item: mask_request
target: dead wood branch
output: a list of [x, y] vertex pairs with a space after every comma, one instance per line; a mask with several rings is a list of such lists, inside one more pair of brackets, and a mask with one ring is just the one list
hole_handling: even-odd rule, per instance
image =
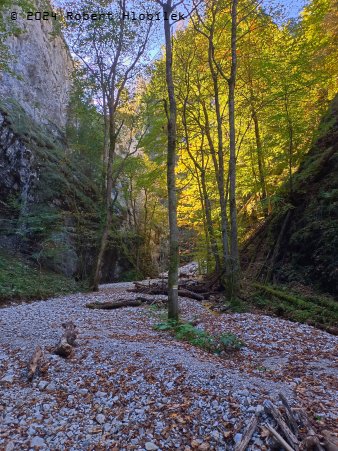
[[269, 414], [274, 418], [284, 434], [289, 443], [291, 444], [294, 449], [298, 450], [299, 448], [299, 442], [297, 438], [294, 434], [289, 428], [284, 419], [277, 408], [276, 408], [270, 400], [266, 400], [265, 402], [264, 400], [264, 405], [265, 411]]
[[[337, 450], [338, 438], [327, 431], [322, 432], [325, 442], [325, 447], [322, 446], [319, 437], [313, 429], [304, 409], [300, 408], [291, 408], [287, 400], [283, 394], [279, 392], [279, 397], [284, 405], [280, 410], [269, 400], [265, 400], [263, 404], [265, 412], [279, 425], [275, 428], [269, 423], [262, 424], [265, 437], [270, 433], [269, 438], [268, 448], [273, 449], [282, 447], [288, 451], [303, 451], [307, 450], [322, 451], [326, 449], [330, 451]], [[235, 451], [244, 451], [246, 450], [255, 431], [259, 423], [259, 414], [255, 413], [251, 418], [247, 426], [239, 443], [235, 445]], [[268, 430], [264, 432], [264, 426]]]
[[294, 434], [297, 434], [298, 430], [298, 425], [296, 419], [292, 410], [287, 400], [283, 394], [281, 393], [279, 393], [279, 397], [282, 402], [285, 409], [285, 414], [286, 414], [290, 429], [291, 429]]
[[295, 449], [290, 446], [283, 438], [270, 424], [266, 423], [264, 426], [272, 433], [275, 438], [279, 443], [281, 445], [288, 451], [295, 451]]
[[70, 344], [71, 346], [75, 346], [75, 344], [77, 336], [77, 332], [75, 324], [72, 322], [65, 322], [67, 323], [63, 323], [62, 326], [65, 330], [64, 334], [69, 345]]
[[[200, 301], [204, 301], [204, 297], [202, 295], [198, 294], [186, 289], [180, 289], [179, 287], [178, 291], [178, 295], [182, 297], [186, 297], [192, 299]], [[152, 289], [149, 293], [149, 294], [158, 295], [166, 295], [168, 294], [168, 290], [166, 289]]]
[[62, 357], [67, 358], [71, 357], [73, 354], [73, 347], [75, 343], [77, 336], [77, 332], [76, 327], [73, 322], [62, 323], [63, 328], [65, 329], [64, 333], [61, 338], [60, 341], [54, 350], [54, 353]]
[[255, 413], [251, 418], [249, 423], [240, 442], [235, 446], [235, 451], [245, 451], [258, 424], [258, 417]]
[[324, 439], [325, 445], [328, 451], [337, 451], [338, 447], [338, 437], [334, 435], [330, 432], [326, 430], [325, 430], [321, 432]]
[[98, 302], [90, 303], [86, 304], [86, 307], [92, 309], [114, 310], [115, 309], [129, 307], [136, 307], [144, 305], [148, 305], [159, 304], [166, 302], [168, 300], [158, 299], [150, 299], [143, 296], [139, 296], [135, 299], [121, 299], [117, 301], [113, 302]]
[[142, 305], [142, 301], [138, 300], [121, 300], [123, 301], [111, 302], [100, 302], [90, 303], [86, 304], [86, 307], [92, 309], [115, 310], [113, 309], [115, 309], [127, 307], [133, 307], [140, 306]]
[[[134, 288], [126, 291], [154, 295], [168, 295], [168, 289], [167, 285], [162, 282], [154, 283], [146, 285], [138, 282], [134, 282]], [[207, 292], [204, 288], [201, 294], [192, 291], [181, 284], [179, 285], [178, 294], [180, 296], [185, 297], [196, 300], [201, 301], [205, 299], [210, 296], [210, 292]]]
[[28, 367], [28, 380], [32, 381], [37, 371], [40, 366], [43, 356], [43, 352], [40, 346], [37, 346], [29, 362]]
[[302, 449], [316, 449], [319, 451], [324, 451], [324, 448], [321, 446], [320, 441], [318, 436], [312, 427], [310, 422], [306, 413], [303, 409], [299, 409], [298, 412], [299, 418], [303, 426], [307, 431], [307, 435], [303, 441], [301, 445]]

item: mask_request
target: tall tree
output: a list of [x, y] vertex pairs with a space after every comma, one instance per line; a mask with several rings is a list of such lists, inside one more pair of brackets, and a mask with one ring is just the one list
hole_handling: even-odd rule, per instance
[[222, 243], [222, 269], [228, 274], [230, 270], [229, 263], [228, 221], [227, 208], [227, 196], [226, 194], [224, 146], [223, 113], [221, 102], [220, 74], [215, 59], [215, 40], [217, 40], [216, 32], [217, 18], [220, 13], [222, 6], [218, 1], [214, 0], [205, 4], [207, 8], [204, 18], [196, 7], [196, 17], [191, 19], [197, 33], [200, 33], [207, 41], [208, 51], [207, 60], [212, 80], [213, 92], [213, 103], [215, 108], [217, 129], [217, 150], [216, 150], [210, 133], [209, 116], [205, 102], [203, 105], [203, 110], [205, 118], [206, 131], [215, 171], [219, 196]]
[[235, 93], [237, 66], [237, 6], [238, 0], [232, 0], [231, 9], [231, 61], [230, 76], [228, 80], [229, 90], [229, 145], [230, 149], [229, 170], [229, 189], [230, 211], [231, 236], [230, 243], [231, 270], [229, 275], [232, 279], [229, 285], [232, 292], [230, 293], [231, 297], [236, 296], [239, 288], [239, 274], [240, 268], [238, 242], [237, 210], [236, 201], [236, 137], [235, 114]]
[[[97, 290], [99, 285], [104, 257], [112, 224], [113, 192], [116, 179], [113, 175], [113, 166], [115, 162], [118, 140], [124, 123], [121, 111], [126, 95], [126, 91], [131, 80], [135, 78], [140, 61], [145, 52], [151, 28], [151, 21], [145, 25], [140, 21], [125, 20], [127, 12], [127, 0], [120, 0], [114, 2], [103, 0], [92, 0], [83, 2], [84, 10], [99, 10], [110, 15], [110, 20], [83, 21], [80, 28], [76, 22], [74, 27], [69, 27], [68, 39], [74, 52], [88, 71], [89, 75], [96, 81], [98, 88], [98, 98], [102, 101], [105, 130], [105, 143], [102, 156], [106, 166], [106, 179], [104, 209], [104, 222], [100, 240], [99, 248], [92, 280], [92, 289]], [[107, 128], [109, 128], [109, 141], [107, 134]]]
[[177, 222], [177, 206], [176, 175], [175, 171], [176, 163], [176, 152], [177, 130], [176, 126], [177, 116], [177, 110], [173, 77], [173, 53], [171, 35], [170, 16], [174, 10], [182, 1], [174, 4], [172, 0], [167, 0], [165, 3], [160, 0], [155, 1], [162, 7], [163, 15], [168, 19], [163, 21], [164, 26], [166, 57], [166, 80], [169, 103], [169, 108], [166, 109], [167, 113], [167, 174], [168, 196], [169, 237], [169, 259], [168, 282], [168, 317], [174, 320], [178, 320], [179, 313], [178, 302], [178, 277], [179, 255], [178, 225]]

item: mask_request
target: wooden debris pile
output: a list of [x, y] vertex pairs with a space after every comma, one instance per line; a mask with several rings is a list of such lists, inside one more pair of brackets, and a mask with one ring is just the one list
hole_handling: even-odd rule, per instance
[[73, 348], [76, 344], [77, 332], [76, 327], [74, 323], [70, 321], [62, 324], [63, 329], [64, 327], [64, 332], [59, 342], [54, 351], [54, 353], [62, 357], [68, 358], [73, 355]]
[[[208, 285], [202, 282], [186, 279], [188, 280], [180, 280], [178, 287], [178, 295], [184, 297], [200, 301], [207, 300], [212, 295], [216, 294], [216, 292], [210, 289]], [[134, 288], [127, 291], [132, 292], [154, 295], [168, 295], [168, 288], [167, 281], [164, 279], [158, 281], [146, 283], [134, 282]]]
[[322, 431], [321, 435], [315, 432], [303, 408], [291, 408], [283, 394], [279, 394], [283, 406], [279, 409], [269, 400], [265, 400], [263, 404], [266, 421], [262, 421], [261, 412], [255, 413], [251, 418], [244, 432], [240, 441], [235, 446], [235, 451], [245, 451], [249, 445], [253, 435], [259, 426], [261, 430], [260, 436], [266, 439], [266, 449], [281, 449], [289, 451], [300, 451], [304, 450], [323, 451], [329, 451], [338, 450], [338, 439], [332, 434], [327, 431]]
[[[74, 346], [76, 346], [77, 330], [74, 323], [70, 321], [62, 324], [64, 331], [63, 335], [62, 335], [58, 344], [52, 351], [56, 354], [62, 357], [67, 358], [73, 356]], [[37, 346], [34, 351], [34, 352], [29, 361], [27, 371], [28, 380], [32, 381], [37, 374], [45, 374], [48, 370], [49, 363], [46, 361], [45, 356], [43, 349], [39, 346]]]
[[[146, 297], [145, 295], [150, 296], [161, 295], [168, 296], [168, 287], [166, 279], [159, 279], [158, 281], [140, 282], [134, 282], [134, 288], [126, 290], [129, 292], [140, 294], [134, 299], [125, 298], [107, 302], [95, 302], [86, 304], [86, 308], [95, 309], [112, 310], [125, 307], [136, 307], [146, 305], [161, 304], [167, 302], [167, 298], [157, 299]], [[215, 291], [211, 291], [205, 283], [195, 280], [185, 279], [179, 281], [178, 291], [178, 295], [184, 297], [196, 300], [201, 302], [208, 299], [212, 296], [218, 297], [219, 293]]]
[[[167, 279], [162, 278], [155, 281], [134, 282], [134, 288], [128, 289], [125, 291], [132, 293], [136, 293], [140, 295], [135, 298], [130, 299], [126, 298], [119, 299], [115, 301], [87, 303], [85, 307], [92, 309], [114, 310], [115, 309], [127, 307], [136, 307], [144, 305], [162, 304], [167, 302], [167, 298], [157, 299], [146, 297], [147, 296], [157, 296], [159, 295], [168, 296], [168, 290]], [[210, 288], [210, 284], [205, 281], [201, 281], [194, 279], [180, 279], [178, 287], [178, 295], [201, 302], [207, 300], [217, 301], [222, 295], [215, 289]]]

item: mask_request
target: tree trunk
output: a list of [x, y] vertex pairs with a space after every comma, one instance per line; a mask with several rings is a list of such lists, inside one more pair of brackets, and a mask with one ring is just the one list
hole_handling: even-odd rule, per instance
[[[105, 193], [107, 188], [107, 170], [109, 155], [109, 138], [110, 140], [109, 131], [109, 112], [107, 102], [107, 97], [104, 89], [102, 87], [103, 95], [103, 115], [104, 123], [103, 121], [104, 127], [104, 137], [102, 161], [102, 187], [101, 185], [102, 193], [102, 197], [105, 197]], [[101, 74], [101, 87], [104, 84], [103, 79]]]
[[236, 141], [235, 118], [235, 93], [237, 62], [236, 48], [237, 32], [237, 4], [238, 0], [232, 0], [231, 17], [232, 22], [231, 35], [231, 70], [230, 77], [228, 81], [229, 87], [229, 128], [230, 150], [229, 173], [229, 189], [230, 211], [230, 221], [231, 225], [230, 246], [231, 270], [229, 274], [229, 293], [231, 297], [236, 297], [239, 290], [239, 276], [240, 268], [238, 242], [237, 210], [236, 201]]
[[254, 122], [255, 136], [256, 142], [257, 158], [258, 164], [259, 178], [261, 190], [261, 196], [262, 206], [263, 212], [265, 217], [267, 217], [269, 213], [269, 205], [267, 205], [267, 194], [265, 176], [265, 172], [263, 155], [262, 146], [259, 127], [259, 123], [257, 113], [253, 105], [252, 107], [252, 117]]
[[108, 163], [109, 155], [109, 142], [110, 138], [109, 131], [109, 114], [107, 108], [107, 102], [106, 95], [107, 94], [103, 93], [103, 103], [104, 123], [104, 156], [103, 154], [104, 166], [106, 167]]
[[[169, 260], [168, 283], [168, 318], [178, 320], [179, 311], [178, 310], [178, 277], [179, 255], [178, 235], [177, 214], [177, 204], [176, 181], [175, 169], [176, 165], [176, 123], [177, 111], [172, 70], [172, 46], [169, 20], [164, 20], [164, 26], [166, 53], [166, 79], [169, 102], [168, 127], [167, 160], [167, 175], [168, 197], [169, 233]], [[163, 12], [168, 18], [173, 9], [171, 0], [168, 0], [163, 6]]]
[[294, 193], [293, 192], [292, 168], [293, 164], [293, 127], [292, 120], [290, 116], [289, 107], [288, 95], [286, 92], [285, 97], [285, 105], [286, 117], [288, 126], [289, 142], [288, 162], [289, 176], [289, 186], [290, 194]]
[[[188, 97], [184, 100], [183, 111], [183, 123], [185, 135], [187, 151], [196, 168], [199, 172], [201, 176], [201, 183], [199, 185], [202, 208], [205, 216], [206, 234], [207, 246], [209, 237], [211, 250], [215, 263], [215, 271], [218, 272], [221, 270], [221, 264], [218, 247], [212, 220], [212, 209], [210, 200], [207, 189], [206, 178], [206, 167], [204, 163], [204, 151], [203, 147], [204, 143], [204, 136], [202, 128], [201, 130], [202, 136], [201, 149], [202, 160], [201, 165], [193, 155], [190, 148], [189, 131], [188, 132], [186, 109]], [[210, 133], [208, 138], [211, 139]]]
[[222, 257], [222, 264], [227, 273], [228, 271], [229, 252], [228, 235], [228, 221], [226, 207], [227, 202], [225, 194], [225, 184], [224, 175], [225, 171], [224, 166], [223, 131], [222, 127], [223, 123], [220, 106], [218, 76], [213, 63], [213, 31], [212, 29], [209, 37], [208, 60], [213, 82], [216, 114], [217, 120], [217, 127], [218, 145], [217, 149], [218, 161], [218, 170], [216, 173], [219, 196], [219, 200], [221, 213], [221, 223], [222, 245], [223, 250]]
[[248, 81], [250, 93], [250, 101], [253, 123], [254, 121], [254, 127], [256, 146], [257, 159], [259, 175], [260, 191], [261, 191], [260, 196], [263, 212], [265, 217], [269, 216], [270, 210], [270, 202], [268, 202], [268, 198], [266, 181], [265, 176], [265, 167], [261, 137], [260, 132], [259, 121], [257, 111], [255, 104], [255, 99], [253, 78], [251, 60], [249, 56], [248, 63]]
[[110, 139], [109, 152], [107, 166], [107, 185], [106, 189], [105, 210], [105, 220], [103, 232], [101, 238], [99, 252], [97, 257], [96, 264], [91, 287], [93, 291], [98, 291], [98, 287], [100, 282], [103, 259], [106, 249], [107, 245], [112, 222], [112, 200], [113, 178], [112, 176], [113, 162], [115, 154], [116, 141], [115, 126], [115, 116], [112, 111], [110, 114]]
[[219, 256], [217, 241], [215, 236], [213, 224], [212, 219], [212, 212], [211, 205], [209, 197], [207, 190], [205, 176], [205, 169], [203, 168], [201, 172], [201, 181], [202, 191], [204, 199], [206, 223], [210, 241], [211, 249], [215, 262], [215, 271], [218, 272], [221, 270], [221, 264]]

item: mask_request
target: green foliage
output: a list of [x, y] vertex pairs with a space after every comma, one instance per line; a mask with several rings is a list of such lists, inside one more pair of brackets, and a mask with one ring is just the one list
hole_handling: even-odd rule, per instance
[[[334, 0], [310, 0], [299, 20], [282, 23], [278, 9], [267, 14], [259, 3], [242, 1], [238, 31], [238, 61], [237, 72], [238, 80], [236, 93], [237, 179], [237, 198], [240, 239], [244, 239], [248, 230], [273, 211], [289, 208], [284, 197], [298, 184], [296, 172], [311, 144], [320, 119], [337, 90], [337, 9]], [[200, 12], [204, 25], [199, 24], [197, 17], [182, 30], [175, 33], [173, 67], [178, 110], [177, 141], [179, 157], [177, 165], [177, 180], [179, 197], [178, 216], [180, 226], [193, 228], [197, 235], [194, 258], [206, 263], [207, 271], [213, 270], [210, 248], [210, 233], [207, 226], [206, 201], [202, 188], [202, 174], [205, 178], [216, 242], [220, 249], [220, 212], [217, 188], [217, 155], [212, 154], [212, 148], [218, 150], [219, 138], [217, 131], [216, 97], [214, 86], [214, 78], [218, 81], [223, 135], [222, 151], [225, 159], [225, 173], [227, 177], [229, 138], [228, 128], [228, 91], [225, 79], [230, 75], [230, 20], [228, 2], [204, 2], [204, 10]], [[144, 105], [143, 118], [150, 127], [143, 141], [146, 153], [161, 164], [165, 155], [166, 138], [165, 89], [164, 57], [151, 68], [151, 78], [143, 97]], [[214, 24], [213, 43], [214, 77], [208, 63], [208, 33]], [[323, 123], [321, 134], [332, 125]]]
[[225, 333], [216, 336], [212, 335], [205, 331], [194, 326], [190, 323], [177, 322], [173, 320], [168, 320], [154, 326], [154, 330], [165, 331], [169, 331], [179, 340], [186, 341], [195, 346], [203, 349], [209, 352], [219, 354], [223, 352], [234, 351], [238, 350], [245, 346], [244, 342], [235, 335], [231, 333]]
[[0, 3], [0, 71], [6, 71], [11, 72], [9, 64], [13, 57], [9, 52], [8, 48], [5, 43], [6, 39], [12, 35], [18, 35], [23, 31], [18, 27], [16, 21], [10, 20], [10, 16], [5, 13], [12, 10], [12, 8], [16, 8], [18, 7], [24, 10], [31, 9], [32, 7], [32, 2], [28, 0], [1, 0]]
[[247, 312], [248, 308], [247, 306], [243, 300], [237, 297], [235, 297], [230, 299], [230, 307], [232, 312], [239, 313]]
[[70, 147], [79, 154], [86, 157], [91, 161], [102, 171], [102, 156], [104, 144], [104, 129], [103, 118], [92, 101], [92, 85], [84, 75], [83, 70], [78, 69], [73, 71], [73, 83], [70, 98], [69, 119], [67, 125], [67, 137]]
[[219, 348], [221, 351], [224, 350], [236, 350], [241, 349], [244, 345], [245, 347], [245, 343], [241, 340], [234, 334], [230, 333], [224, 333], [219, 336]]
[[135, 269], [129, 269], [131, 270], [123, 271], [123, 272], [119, 278], [119, 281], [124, 282], [129, 282], [142, 279], [141, 278], [140, 275]]
[[11, 125], [11, 127], [16, 135], [24, 139], [28, 142], [47, 149], [54, 149], [57, 139], [49, 132], [47, 128], [39, 126], [25, 111], [15, 99], [12, 98], [0, 99], [0, 110], [6, 113], [7, 118]]
[[7, 199], [3, 199], [2, 206], [6, 216], [2, 224], [2, 233], [8, 236], [15, 235], [20, 239], [20, 248], [25, 253], [29, 253], [32, 259], [42, 267], [61, 268], [60, 262], [65, 262], [72, 255], [79, 258], [79, 270], [76, 277], [84, 278], [88, 276], [90, 261], [88, 254], [93, 253], [97, 242], [97, 233], [101, 217], [99, 197], [101, 176], [99, 167], [83, 153], [73, 152], [68, 151], [60, 137], [53, 135], [48, 127], [42, 127], [35, 123], [14, 100], [7, 99], [0, 104], [0, 108], [5, 114], [8, 122], [15, 135], [33, 153], [32, 166], [29, 170], [38, 174], [38, 178], [33, 180], [29, 188], [29, 201], [23, 199], [19, 192], [10, 194]]
[[12, 256], [0, 251], [0, 304], [15, 299], [42, 299], [55, 296], [84, 290], [84, 285], [76, 282], [74, 280], [52, 272], [39, 270], [19, 257]]
[[295, 321], [307, 323], [329, 328], [338, 324], [338, 303], [331, 299], [323, 296], [300, 295], [292, 292], [286, 287], [278, 287], [269, 285], [265, 285], [256, 283], [254, 286], [257, 290], [255, 294], [250, 298], [254, 305], [260, 308]]
[[166, 321], [155, 325], [154, 328], [156, 330], [162, 331], [175, 330], [175, 329], [178, 325], [177, 321], [169, 319], [169, 320]]

